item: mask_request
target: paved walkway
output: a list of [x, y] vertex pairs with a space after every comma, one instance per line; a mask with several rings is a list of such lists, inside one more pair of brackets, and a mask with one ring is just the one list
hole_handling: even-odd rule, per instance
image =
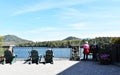
[[101, 65], [97, 62], [89, 61], [79, 61], [81, 62], [77, 61], [61, 60], [54, 60], [54, 64], [49, 64], [49, 63], [45, 65], [41, 63], [42, 64], [35, 65], [37, 64], [33, 64], [29, 65], [28, 63], [24, 64], [23, 65], [24, 61], [17, 61], [11, 65], [10, 64], [6, 64], [4, 65], [0, 64], [0, 75], [120, 75], [120, 67], [113, 65]]
[[120, 75], [120, 67], [113, 65], [101, 65], [97, 62], [89, 61], [82, 61], [78, 62], [77, 64], [75, 64], [62, 72], [57, 75]]

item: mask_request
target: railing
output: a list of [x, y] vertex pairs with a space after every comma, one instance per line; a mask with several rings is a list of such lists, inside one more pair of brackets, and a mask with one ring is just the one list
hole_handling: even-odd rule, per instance
[[[29, 56], [29, 52], [32, 50], [37, 50], [39, 54], [40, 55], [44, 56], [46, 51], [46, 50], [50, 49], [47, 47], [14, 47], [13, 49], [15, 54], [17, 55], [17, 58], [27, 58]], [[70, 48], [52, 48], [54, 56], [54, 58], [70, 58]]]
[[[100, 48], [106, 51], [105, 52], [109, 53], [111, 57], [111, 61], [112, 63], [116, 62], [120, 63], [120, 44], [112, 44], [108, 45], [104, 45]], [[104, 52], [104, 51], [103, 50], [103, 52]]]
[[120, 44], [115, 44], [117, 45], [111, 45], [110, 49], [111, 47], [111, 54], [112, 62], [120, 62]]

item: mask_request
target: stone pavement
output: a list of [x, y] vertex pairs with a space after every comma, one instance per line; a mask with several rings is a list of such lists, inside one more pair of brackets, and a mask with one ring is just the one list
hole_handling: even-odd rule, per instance
[[49, 63], [44, 65], [44, 64], [41, 63], [37, 65], [35, 64], [33, 64], [29, 65], [28, 63], [24, 64], [23, 65], [24, 61], [17, 61], [14, 63], [10, 65], [11, 64], [3, 64], [5, 65], [0, 64], [0, 75], [120, 75], [120, 67], [119, 67], [115, 65], [101, 65], [97, 62], [89, 61], [73, 61], [67, 60], [63, 59], [65, 60], [59, 59], [55, 59], [54, 62], [54, 64], [49, 64]]
[[86, 61], [82, 61], [78, 62], [78, 63], [73, 65], [73, 66], [70, 67], [58, 74], [59, 75], [120, 75], [120, 67], [113, 65], [102, 65], [98, 63], [100, 62]]

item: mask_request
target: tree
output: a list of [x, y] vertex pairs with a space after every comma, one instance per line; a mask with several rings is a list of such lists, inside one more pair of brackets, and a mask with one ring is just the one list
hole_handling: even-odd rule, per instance
[[3, 50], [2, 46], [3, 42], [3, 36], [0, 36], [0, 56], [3, 55], [4, 50]]
[[112, 39], [112, 43], [116, 44], [120, 44], [120, 37], [115, 37]]

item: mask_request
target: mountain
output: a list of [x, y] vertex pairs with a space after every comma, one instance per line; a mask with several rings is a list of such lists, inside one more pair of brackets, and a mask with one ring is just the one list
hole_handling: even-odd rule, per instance
[[65, 40], [79, 40], [81, 39], [73, 36], [70, 36], [64, 39]]
[[7, 35], [3, 36], [3, 39], [4, 45], [17, 45], [22, 43], [26, 43], [31, 42], [33, 41], [26, 40], [18, 37], [14, 35]]

